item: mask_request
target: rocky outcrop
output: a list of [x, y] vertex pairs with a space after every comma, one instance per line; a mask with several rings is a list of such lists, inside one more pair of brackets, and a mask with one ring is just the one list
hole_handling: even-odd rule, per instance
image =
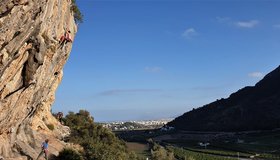
[[[0, 3], [0, 155], [6, 159], [35, 159], [40, 150], [40, 144], [46, 138], [50, 138], [50, 152], [55, 155], [65, 144], [58, 139], [63, 136], [62, 133], [67, 134], [67, 128], [60, 125], [50, 112], [52, 103], [54, 102], [55, 92], [62, 78], [64, 65], [68, 58], [73, 44], [69, 43], [62, 45], [59, 44], [59, 39], [67, 30], [71, 30], [71, 35], [73, 38], [77, 30], [71, 9], [71, 0], [1, 0]], [[50, 130], [46, 125], [54, 125], [54, 131]]]

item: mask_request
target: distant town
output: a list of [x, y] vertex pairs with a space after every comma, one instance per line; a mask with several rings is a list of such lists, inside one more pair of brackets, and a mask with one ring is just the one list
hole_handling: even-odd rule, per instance
[[161, 128], [167, 124], [169, 122], [173, 120], [173, 118], [169, 118], [167, 119], [152, 120], [148, 120], [130, 121], [124, 121], [108, 122], [102, 123], [103, 127], [111, 129], [113, 131], [117, 131], [134, 130], [150, 129], [154, 129]]

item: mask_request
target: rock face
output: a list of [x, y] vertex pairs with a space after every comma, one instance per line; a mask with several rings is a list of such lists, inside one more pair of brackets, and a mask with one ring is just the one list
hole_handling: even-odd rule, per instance
[[[71, 0], [1, 0], [0, 3], [0, 155], [6, 159], [36, 159], [40, 150], [40, 144], [46, 138], [50, 138], [50, 152], [55, 155], [65, 145], [57, 138], [61, 138], [63, 132], [67, 135], [67, 128], [60, 125], [50, 112], [51, 106], [54, 101], [55, 92], [62, 78], [63, 73], [62, 69], [68, 58], [71, 50], [72, 44], [68, 43], [64, 45], [59, 45], [59, 39], [67, 30], [71, 30], [71, 36], [74, 37], [77, 29], [71, 9]], [[54, 125], [54, 131], [50, 130], [46, 125]]]

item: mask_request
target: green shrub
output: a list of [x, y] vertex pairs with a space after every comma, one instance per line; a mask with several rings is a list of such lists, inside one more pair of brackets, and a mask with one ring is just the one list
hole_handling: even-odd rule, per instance
[[60, 160], [83, 160], [83, 159], [80, 153], [73, 149], [69, 148], [64, 148], [59, 154], [57, 158], [55, 159]]
[[78, 23], [82, 23], [83, 21], [83, 16], [79, 9], [77, 5], [76, 0], [72, 0], [71, 12], [72, 10], [74, 14], [74, 16], [75, 22]]
[[155, 143], [151, 144], [153, 145], [152, 148], [151, 152], [152, 154], [152, 159], [155, 160], [174, 160], [175, 158], [173, 153], [172, 150], [168, 149], [170, 148], [165, 149], [165, 148]]
[[74, 143], [78, 144], [82, 146], [84, 151], [83, 151], [82, 155], [85, 160], [136, 160], [137, 158], [135, 154], [129, 152], [124, 142], [116, 137], [114, 133], [98, 124], [94, 123], [93, 117], [91, 117], [89, 112], [81, 109], [78, 113], [70, 112], [65, 118], [65, 125], [69, 126], [71, 130], [70, 136], [68, 137], [68, 141]]
[[49, 129], [53, 131], [54, 129], [54, 125], [52, 124], [47, 124], [48, 129]]

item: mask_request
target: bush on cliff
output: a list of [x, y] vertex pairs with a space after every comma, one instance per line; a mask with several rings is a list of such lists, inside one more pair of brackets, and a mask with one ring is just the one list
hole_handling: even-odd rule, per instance
[[83, 21], [83, 15], [80, 11], [77, 5], [76, 0], [72, 0], [71, 12], [72, 10], [74, 14], [74, 16], [75, 22], [78, 23], [82, 23]]
[[158, 144], [157, 143], [153, 143], [151, 144], [152, 146], [151, 152], [152, 154], [152, 159], [155, 160], [173, 160], [175, 159], [174, 154], [171, 150], [167, 148], [168, 149], [166, 149]]
[[49, 128], [52, 132], [55, 128], [53, 124], [52, 124], [47, 124], [48, 130]]
[[60, 160], [84, 160], [79, 152], [75, 151], [74, 149], [68, 148], [64, 148], [59, 154], [57, 158], [55, 159]]
[[82, 155], [85, 160], [93, 160], [91, 159], [100, 160], [108, 160], [115, 159], [130, 160], [134, 160], [138, 158], [133, 153], [128, 151], [126, 146], [124, 142], [116, 137], [114, 133], [98, 124], [94, 123], [94, 119], [90, 116], [89, 112], [81, 109], [78, 113], [70, 112], [64, 119], [65, 125], [69, 126], [71, 130], [71, 135], [67, 139], [67, 141], [81, 145], [83, 147], [83, 151]]

